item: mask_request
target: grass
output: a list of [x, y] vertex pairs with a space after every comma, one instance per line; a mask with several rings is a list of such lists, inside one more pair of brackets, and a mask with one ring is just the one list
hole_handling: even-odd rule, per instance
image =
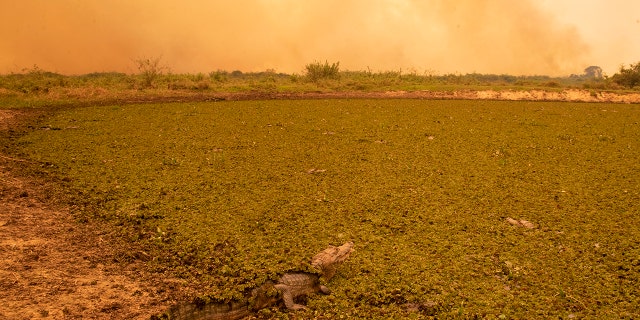
[[[640, 200], [640, 107], [635, 105], [532, 102], [386, 100], [303, 100], [295, 101], [254, 101], [115, 105], [65, 109], [43, 121], [41, 127], [16, 141], [22, 156], [43, 165], [45, 173], [61, 177], [78, 220], [108, 221], [121, 236], [145, 253], [129, 252], [126, 260], [147, 256], [150, 268], [187, 279], [201, 286], [200, 293], [221, 300], [241, 297], [243, 292], [287, 270], [305, 269], [308, 258], [328, 245], [353, 240], [357, 249], [330, 284], [332, 296], [312, 296], [302, 317], [322, 316], [328, 318], [471, 317], [542, 318], [575, 316], [579, 318], [631, 318], [640, 316], [640, 223], [637, 218]], [[504, 221], [508, 217], [532, 221], [536, 229], [517, 228]], [[281, 317], [280, 310], [265, 310], [263, 317]]]
[[251, 93], [260, 95], [279, 93], [308, 93], [404, 91], [505, 90], [529, 90], [560, 91], [570, 89], [590, 90], [595, 94], [603, 91], [624, 94], [638, 92], [618, 85], [609, 78], [597, 78], [573, 75], [568, 77], [526, 76], [483, 74], [448, 74], [438, 75], [428, 72], [420, 73], [414, 70], [380, 71], [339, 71], [339, 63], [308, 63], [306, 75], [279, 73], [272, 69], [261, 72], [249, 72], [217, 70], [204, 74], [174, 74], [161, 65], [159, 59], [148, 58], [135, 61], [140, 74], [127, 74], [114, 72], [94, 73], [79, 75], [64, 75], [43, 70], [36, 66], [18, 73], [0, 75], [0, 105], [14, 108], [35, 107], [83, 102], [112, 103], [116, 101], [127, 101], [160, 97], [185, 97], [197, 95], [212, 95], [228, 93]]

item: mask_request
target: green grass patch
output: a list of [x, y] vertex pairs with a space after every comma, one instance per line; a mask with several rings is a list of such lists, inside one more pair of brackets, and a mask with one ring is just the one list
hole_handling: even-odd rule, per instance
[[[600, 318], [637, 317], [640, 304], [640, 160], [640, 109], [639, 105], [471, 101], [368, 100], [254, 101], [101, 106], [63, 110], [45, 121], [45, 130], [35, 130], [18, 141], [23, 153], [69, 183], [70, 202], [76, 205], [78, 218], [108, 220], [130, 241], [146, 248], [151, 268], [202, 283], [202, 294], [221, 299], [240, 297], [244, 291], [284, 271], [303, 268], [311, 256], [328, 245], [353, 240], [357, 249], [330, 284], [334, 295], [311, 297], [307, 317], [316, 313], [328, 317], [397, 318], [406, 316], [539, 318], [576, 316]], [[536, 229], [517, 228], [504, 221], [508, 217], [532, 221]]]

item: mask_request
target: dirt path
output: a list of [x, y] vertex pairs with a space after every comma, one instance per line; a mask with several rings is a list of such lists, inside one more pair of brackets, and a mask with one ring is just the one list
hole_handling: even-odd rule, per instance
[[[131, 264], [126, 267], [113, 261], [109, 255], [110, 249], [103, 233], [73, 221], [67, 209], [50, 205], [43, 187], [38, 182], [13, 176], [9, 169], [23, 161], [0, 154], [0, 319], [149, 319], [151, 315], [164, 311], [169, 305], [165, 285], [153, 284], [151, 279], [140, 265]], [[18, 119], [16, 112], [0, 110], [0, 130], [8, 130]]]

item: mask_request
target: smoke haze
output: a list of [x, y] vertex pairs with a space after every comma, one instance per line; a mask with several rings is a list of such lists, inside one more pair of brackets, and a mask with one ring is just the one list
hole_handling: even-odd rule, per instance
[[0, 73], [18, 72], [35, 64], [45, 70], [68, 74], [111, 71], [136, 73], [133, 60], [143, 57], [161, 57], [163, 63], [176, 73], [208, 72], [216, 69], [251, 71], [274, 69], [280, 72], [301, 73], [305, 64], [315, 61], [340, 61], [341, 69], [358, 70], [409, 70], [448, 73], [461, 72], [563, 75], [580, 72], [592, 63], [590, 47], [581, 37], [576, 28], [561, 23], [533, 1], [489, 0], [323, 0], [237, 0], [233, 1], [111, 0], [27, 0], [19, 1], [1, 0], [3, 9], [0, 15]]

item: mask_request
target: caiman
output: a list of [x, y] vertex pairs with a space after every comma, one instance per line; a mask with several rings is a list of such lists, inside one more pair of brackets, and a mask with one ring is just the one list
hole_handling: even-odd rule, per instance
[[261, 309], [275, 305], [282, 300], [286, 308], [290, 310], [296, 310], [307, 309], [304, 305], [295, 303], [296, 298], [316, 293], [330, 294], [330, 290], [325, 286], [321, 284], [321, 280], [328, 282], [335, 274], [338, 268], [350, 255], [353, 250], [354, 242], [349, 242], [337, 247], [331, 246], [314, 256], [310, 261], [314, 272], [287, 272], [274, 282], [270, 281], [253, 290], [245, 302], [215, 303], [190, 303], [177, 305], [156, 319], [201, 320], [234, 320], [244, 318]]

